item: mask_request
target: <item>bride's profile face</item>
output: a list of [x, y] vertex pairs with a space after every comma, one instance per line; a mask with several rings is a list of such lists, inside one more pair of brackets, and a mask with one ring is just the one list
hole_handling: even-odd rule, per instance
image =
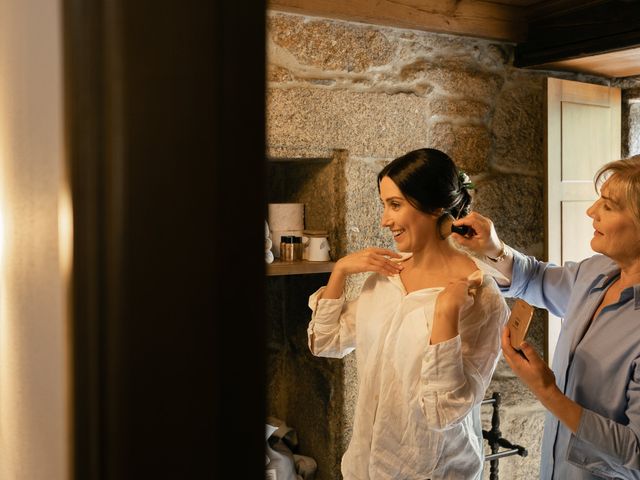
[[383, 177], [380, 182], [380, 196], [384, 209], [381, 221], [381, 226], [390, 229], [398, 251], [407, 252], [413, 252], [421, 250], [426, 245], [427, 239], [434, 235], [436, 224], [436, 219], [435, 215], [426, 214], [415, 208], [406, 198], [390, 177]]

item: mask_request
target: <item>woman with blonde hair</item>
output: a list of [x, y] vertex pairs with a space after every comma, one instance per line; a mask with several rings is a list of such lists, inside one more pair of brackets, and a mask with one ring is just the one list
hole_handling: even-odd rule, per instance
[[455, 238], [460, 244], [495, 259], [494, 265], [509, 279], [502, 288], [504, 295], [521, 298], [534, 305], [546, 309], [563, 320], [551, 370], [527, 343], [520, 345], [523, 356], [511, 347], [507, 328], [503, 333], [502, 348], [506, 361], [548, 410], [543, 437], [540, 479], [585, 479], [608, 478], [640, 479], [640, 155], [605, 164], [596, 175], [595, 184], [600, 196], [585, 212], [593, 221], [594, 232], [590, 247], [598, 254], [579, 262], [567, 262], [559, 266], [526, 256], [508, 247], [499, 239], [491, 221], [477, 214], [472, 214], [456, 223], [471, 228], [473, 235]]

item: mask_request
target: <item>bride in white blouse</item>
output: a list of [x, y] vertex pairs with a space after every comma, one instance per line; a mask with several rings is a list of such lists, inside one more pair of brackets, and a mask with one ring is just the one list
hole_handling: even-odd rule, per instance
[[[398, 252], [374, 247], [350, 254], [337, 261], [327, 285], [311, 295], [309, 303], [313, 313], [308, 328], [309, 347], [315, 356], [341, 358], [355, 349], [359, 383], [351, 442], [342, 460], [342, 475], [347, 480], [480, 479], [482, 475], [483, 449], [479, 409], [500, 354], [500, 334], [510, 312], [489, 271], [491, 267], [460, 250], [440, 232], [441, 220], [451, 215], [456, 218], [469, 214], [471, 201], [468, 179], [443, 152], [433, 149], [420, 149], [408, 153], [388, 164], [378, 175], [378, 186], [384, 210], [380, 224], [391, 231]], [[371, 271], [357, 298], [347, 301], [343, 294], [347, 275]]]

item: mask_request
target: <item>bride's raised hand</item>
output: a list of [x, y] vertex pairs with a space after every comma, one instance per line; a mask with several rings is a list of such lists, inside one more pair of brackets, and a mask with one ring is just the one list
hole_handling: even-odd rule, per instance
[[480, 271], [477, 271], [465, 279], [461, 279], [453, 281], [446, 286], [439, 294], [436, 301], [435, 309], [430, 341], [431, 344], [436, 344], [451, 339], [458, 335], [459, 330], [458, 325], [462, 312], [472, 306], [474, 302], [477, 289], [481, 286], [482, 280], [482, 275]]
[[477, 288], [481, 286], [482, 282], [482, 273], [478, 270], [467, 278], [450, 282], [448, 286], [439, 294], [436, 303], [436, 313], [442, 314], [453, 321], [457, 321], [462, 312], [473, 305]]
[[335, 299], [340, 298], [343, 294], [345, 283], [348, 275], [367, 272], [375, 272], [389, 276], [397, 274], [404, 268], [397, 260], [403, 257], [392, 250], [374, 247], [369, 247], [345, 256], [338, 260], [334, 266], [327, 285], [322, 294], [321, 298]]
[[388, 276], [397, 274], [404, 268], [401, 263], [396, 260], [403, 257], [399, 254], [386, 248], [369, 247], [345, 256], [336, 262], [333, 271], [345, 275], [367, 272], [376, 272]]

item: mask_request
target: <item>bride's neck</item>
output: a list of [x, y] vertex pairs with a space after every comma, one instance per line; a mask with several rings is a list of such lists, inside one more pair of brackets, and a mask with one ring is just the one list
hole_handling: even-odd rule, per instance
[[447, 240], [436, 239], [426, 244], [425, 247], [420, 250], [413, 252], [413, 260], [414, 266], [418, 267], [433, 268], [433, 265], [437, 265], [455, 256], [459, 251]]

